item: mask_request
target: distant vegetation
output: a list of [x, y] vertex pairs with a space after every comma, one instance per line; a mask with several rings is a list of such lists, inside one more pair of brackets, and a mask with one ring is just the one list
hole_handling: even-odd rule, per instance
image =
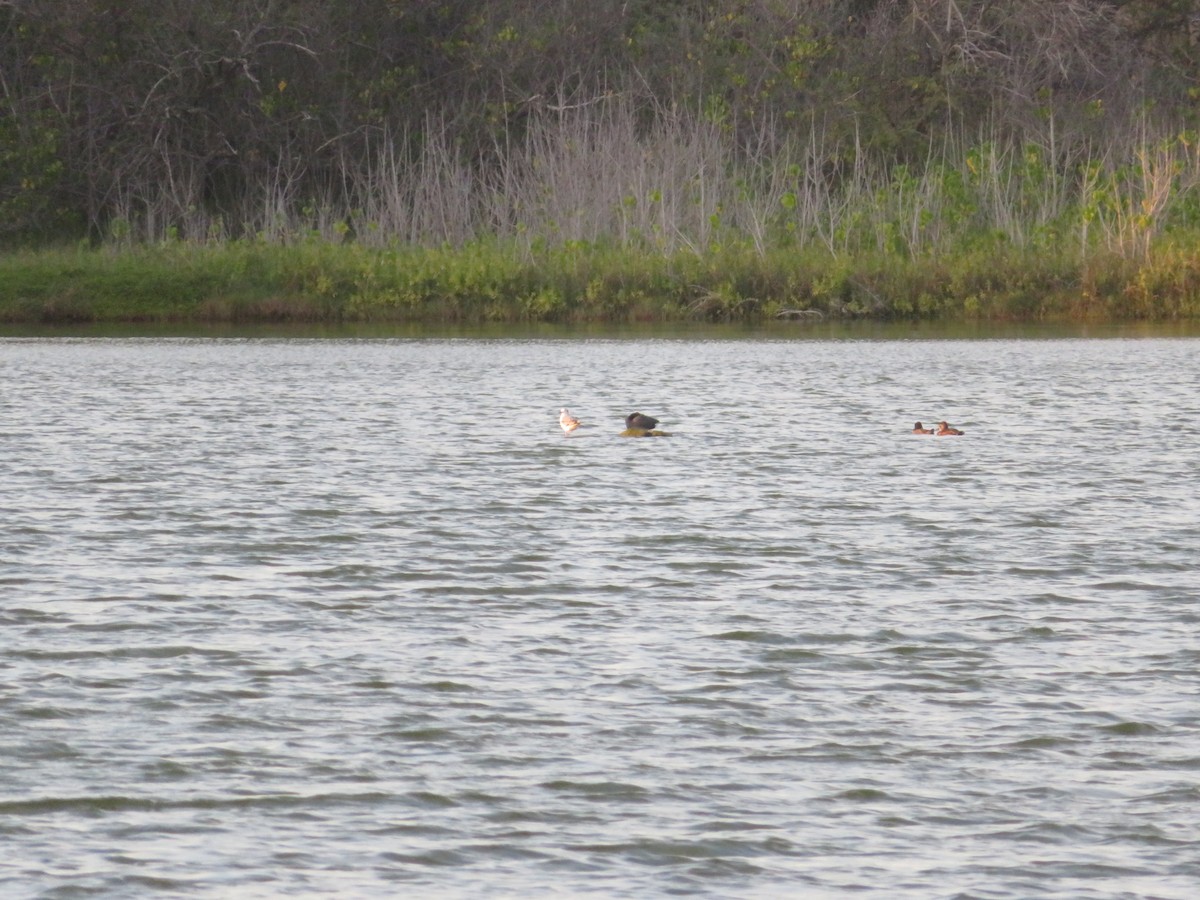
[[560, 0], [214, 0], [0, 0], [0, 258], [0, 320], [275, 319], [567, 321], [851, 317], [1200, 318], [1200, 4], [1187, 0], [853, 0]]

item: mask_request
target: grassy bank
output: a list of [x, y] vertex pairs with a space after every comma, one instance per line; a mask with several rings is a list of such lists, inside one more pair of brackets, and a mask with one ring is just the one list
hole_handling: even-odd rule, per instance
[[630, 322], [804, 320], [841, 318], [1031, 320], [1163, 320], [1200, 318], [1200, 237], [1161, 239], [1137, 259], [1102, 249], [1083, 258], [1046, 249], [997, 247], [913, 258], [884, 253], [838, 256], [812, 248], [715, 247], [703, 255], [684, 250], [666, 254], [573, 243], [538, 252], [496, 243], [475, 243], [457, 249], [379, 248], [316, 241], [292, 246], [260, 243], [174, 244], [113, 249], [53, 249], [0, 255], [0, 320], [7, 322], [319, 322]]
[[1153, 137], [1143, 128], [1106, 147], [1061, 141], [1053, 132], [1023, 141], [960, 137], [933, 149], [921, 164], [888, 164], [856, 147], [828, 146], [817, 131], [806, 141], [736, 147], [722, 130], [700, 121], [674, 119], [640, 132], [628, 114], [548, 122], [493, 165], [469, 164], [439, 142], [345, 180], [359, 186], [340, 200], [273, 202], [235, 222], [206, 210], [199, 197], [184, 206], [150, 192], [109, 221], [108, 237], [99, 248], [47, 249], [0, 254], [0, 321], [656, 322], [826, 318], [1160, 320], [1200, 318], [1200, 141], [1189, 132]]

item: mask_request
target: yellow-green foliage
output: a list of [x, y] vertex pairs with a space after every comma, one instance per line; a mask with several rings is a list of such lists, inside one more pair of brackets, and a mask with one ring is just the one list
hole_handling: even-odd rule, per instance
[[[1190, 134], [1142, 143], [1119, 159], [1064, 161], [1047, 145], [986, 141], [933, 151], [925, 162], [877, 167], [861, 156], [818, 176], [820, 154], [779, 168], [766, 156], [753, 165], [726, 160], [714, 171], [712, 213], [696, 215], [703, 192], [687, 190], [668, 205], [670, 191], [651, 187], [652, 219], [592, 240], [564, 236], [553, 220], [521, 219], [494, 234], [470, 233], [451, 244], [389, 243], [365, 221], [355, 235], [339, 216], [328, 240], [316, 229], [285, 228], [252, 240], [177, 239], [139, 245], [126, 235], [109, 246], [16, 251], [0, 258], [0, 319], [11, 321], [213, 321], [556, 322], [743, 321], [784, 317], [933, 319], [1184, 318], [1200, 316], [1200, 155]], [[625, 212], [643, 211], [635, 198]]]
[[784, 315], [848, 318], [1031, 320], [1057, 318], [1160, 319], [1200, 318], [1200, 243], [1187, 232], [1158, 238], [1138, 259], [1099, 246], [1082, 257], [1058, 247], [976, 247], [949, 254], [915, 256], [874, 250], [847, 256], [813, 248], [771, 247], [762, 252], [733, 242], [703, 255], [576, 244], [534, 251], [498, 242], [479, 242], [460, 248], [371, 248], [354, 244], [233, 242], [209, 245], [170, 244], [121, 250], [78, 248], [20, 252], [0, 257], [0, 321], [206, 321], [552, 322], [753, 321]]

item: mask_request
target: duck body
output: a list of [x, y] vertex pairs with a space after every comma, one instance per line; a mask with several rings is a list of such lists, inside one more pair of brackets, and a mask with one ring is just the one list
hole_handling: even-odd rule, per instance
[[938, 425], [936, 432], [933, 432], [938, 436], [956, 436], [963, 435], [964, 431], [951, 427], [946, 421], [942, 421]]
[[653, 417], [644, 415], [639, 412], [633, 412], [626, 417], [625, 422], [628, 430], [635, 430], [650, 431], [654, 430], [659, 423], [659, 420]]
[[919, 421], [914, 424], [912, 431], [913, 434], [928, 435], [935, 434], [934, 429], [930, 429], [924, 428], [922, 423]]
[[628, 428], [620, 433], [620, 437], [669, 437], [672, 433], [656, 429]]

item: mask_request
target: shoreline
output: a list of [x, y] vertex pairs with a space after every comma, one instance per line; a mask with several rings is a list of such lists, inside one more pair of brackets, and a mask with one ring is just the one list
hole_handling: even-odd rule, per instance
[[789, 323], [798, 330], [847, 322], [1075, 323], [1184, 322], [1200, 320], [1200, 240], [1162, 239], [1139, 260], [1100, 251], [1083, 258], [1003, 247], [952, 255], [911, 258], [885, 254], [841, 256], [784, 246], [758, 253], [744, 247], [722, 247], [704, 255], [573, 245], [535, 252], [495, 242], [456, 248], [373, 248], [351, 243], [268, 244], [256, 242], [23, 250], [0, 255], [0, 323], [11, 325], [160, 324], [295, 325], [648, 325]]

